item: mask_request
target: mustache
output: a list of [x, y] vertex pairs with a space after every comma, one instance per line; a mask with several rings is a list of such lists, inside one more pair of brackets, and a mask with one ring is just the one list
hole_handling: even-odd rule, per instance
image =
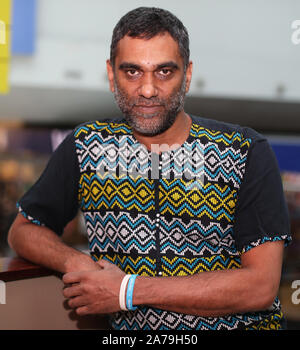
[[129, 105], [131, 108], [135, 106], [143, 106], [147, 107], [160, 106], [165, 106], [166, 104], [166, 102], [165, 101], [155, 97], [147, 99], [143, 98], [140, 98], [134, 99], [129, 102]]

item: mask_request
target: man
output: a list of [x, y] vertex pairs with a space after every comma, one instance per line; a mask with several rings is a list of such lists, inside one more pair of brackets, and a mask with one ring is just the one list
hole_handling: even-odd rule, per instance
[[[125, 118], [115, 120], [88, 122], [77, 127], [56, 150], [40, 179], [18, 203], [20, 212], [9, 233], [9, 243], [22, 257], [64, 273], [63, 280], [66, 286], [63, 292], [70, 306], [79, 314], [101, 313], [110, 314], [112, 327], [116, 329], [279, 329], [283, 327], [283, 317], [277, 295], [280, 279], [284, 244], [290, 240], [288, 216], [276, 160], [265, 138], [251, 129], [188, 115], [183, 108], [185, 95], [189, 90], [192, 74], [192, 64], [189, 59], [189, 41], [186, 29], [174, 15], [162, 9], [142, 7], [131, 11], [120, 20], [114, 30], [107, 68], [110, 87]], [[59, 237], [67, 223], [76, 215], [78, 206], [84, 213], [92, 258], [63, 244]]]

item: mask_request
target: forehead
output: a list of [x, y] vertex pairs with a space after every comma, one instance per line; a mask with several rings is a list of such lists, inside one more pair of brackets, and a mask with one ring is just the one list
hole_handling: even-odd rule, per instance
[[130, 62], [138, 64], [142, 66], [155, 66], [160, 64], [164, 62], [175, 61], [179, 66], [183, 65], [183, 60], [180, 54], [178, 43], [175, 41], [169, 33], [163, 33], [165, 34], [158, 35], [150, 39], [134, 38], [126, 36], [119, 41], [117, 49], [116, 62], [115, 60], [116, 66], [123, 62]]

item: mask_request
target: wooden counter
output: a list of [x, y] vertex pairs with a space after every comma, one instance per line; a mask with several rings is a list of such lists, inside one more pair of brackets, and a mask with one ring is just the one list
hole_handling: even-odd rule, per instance
[[5, 303], [2, 303], [0, 298], [0, 330], [95, 330], [107, 330], [109, 327], [106, 316], [100, 315], [96, 315], [78, 316], [73, 310], [68, 307], [67, 302], [62, 293], [64, 285], [61, 278], [61, 274], [31, 263], [23, 259], [17, 258], [0, 258], [0, 279], [1, 283], [0, 288], [5, 289]]
[[0, 280], [5, 281], [3, 282], [16, 281], [22, 279], [40, 277], [55, 274], [55, 272], [34, 264], [30, 262], [20, 258], [16, 257], [10, 257], [6, 258], [0, 258]]

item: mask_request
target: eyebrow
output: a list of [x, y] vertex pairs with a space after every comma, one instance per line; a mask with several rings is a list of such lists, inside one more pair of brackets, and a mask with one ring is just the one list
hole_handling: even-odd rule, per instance
[[[133, 63], [128, 62], [124, 62], [119, 65], [119, 69], [123, 70], [126, 69], [133, 69], [140, 70], [141, 68], [141, 66]], [[179, 69], [179, 67], [176, 63], [172, 61], [168, 61], [160, 64], [156, 66], [156, 70], [159, 69], [166, 68], [164, 67], [169, 67], [175, 69]]]
[[157, 69], [161, 69], [167, 67], [169, 67], [175, 69], [179, 69], [179, 67], [175, 62], [171, 61], [167, 62], [166, 62], [158, 65], [157, 68]]
[[124, 62], [119, 65], [119, 69], [135, 69], [137, 70], [141, 68], [139, 65], [127, 62]]

